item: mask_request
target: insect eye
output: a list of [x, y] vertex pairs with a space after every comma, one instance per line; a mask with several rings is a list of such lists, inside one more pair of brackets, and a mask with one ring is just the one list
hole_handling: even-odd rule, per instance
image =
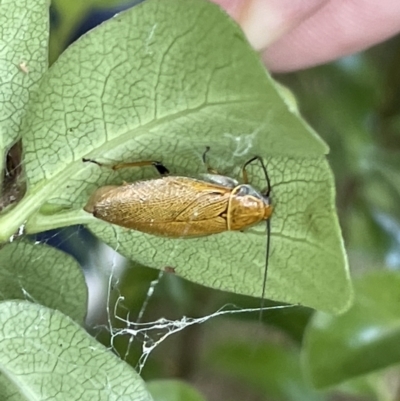
[[251, 196], [258, 199], [263, 200], [266, 204], [270, 203], [268, 194], [267, 196], [259, 192], [250, 185], [243, 184], [238, 187], [236, 194], [238, 196]]
[[239, 196], [243, 196], [248, 195], [254, 192], [254, 189], [247, 185], [240, 185], [240, 186], [236, 194]]

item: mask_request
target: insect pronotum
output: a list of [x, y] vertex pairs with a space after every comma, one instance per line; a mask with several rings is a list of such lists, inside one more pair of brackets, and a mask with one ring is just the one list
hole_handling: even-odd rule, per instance
[[[114, 170], [130, 167], [154, 166], [162, 177], [117, 185], [100, 187], [91, 196], [83, 209], [97, 218], [120, 226], [150, 234], [172, 238], [182, 238], [206, 236], [221, 233], [225, 231], [241, 231], [265, 220], [267, 228], [266, 259], [262, 293], [262, 300], [265, 294], [270, 247], [270, 219], [273, 209], [270, 202], [270, 194], [271, 186], [266, 167], [261, 157], [255, 156], [246, 162], [242, 168], [243, 184], [232, 178], [219, 174], [209, 166], [206, 160], [206, 155], [210, 148], [208, 146], [203, 154], [203, 161], [207, 167], [208, 174], [202, 175], [202, 179], [168, 175], [170, 171], [159, 161], [142, 161], [127, 163], [121, 163], [110, 167]], [[264, 193], [256, 190], [249, 184], [247, 167], [255, 161], [259, 162], [263, 170], [268, 188]], [[83, 159], [84, 162], [91, 162], [103, 167], [102, 163], [89, 159]]]

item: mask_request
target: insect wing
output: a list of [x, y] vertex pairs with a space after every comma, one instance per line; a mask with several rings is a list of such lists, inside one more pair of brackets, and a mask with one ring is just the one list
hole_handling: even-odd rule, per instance
[[157, 235], [176, 237], [208, 235], [226, 230], [226, 219], [222, 216], [227, 211], [230, 189], [203, 181], [182, 177], [165, 177], [159, 179], [140, 181], [118, 187], [114, 187], [104, 193], [94, 202], [93, 213], [96, 217], [121, 226]]

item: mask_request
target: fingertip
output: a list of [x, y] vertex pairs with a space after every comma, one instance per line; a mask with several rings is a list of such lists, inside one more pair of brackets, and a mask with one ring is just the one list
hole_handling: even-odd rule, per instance
[[400, 1], [382, 0], [377, 8], [375, 0], [354, 0], [350, 2], [346, 0], [333, 0], [297, 27], [272, 44], [263, 54], [263, 60], [271, 71], [278, 72], [288, 72], [322, 64], [365, 49], [394, 35], [400, 31]]
[[239, 23], [251, 45], [257, 50], [262, 50], [264, 49], [283, 35], [294, 28], [302, 21], [314, 13], [325, 4], [329, 0], [225, 0], [213, 0], [218, 4], [234, 19]]
[[294, 28], [300, 23], [321, 8], [328, 0], [310, 0], [306, 1], [302, 0], [249, 0], [244, 2], [237, 19], [238, 22], [244, 31], [251, 45], [257, 50], [263, 50], [278, 39], [283, 35]]

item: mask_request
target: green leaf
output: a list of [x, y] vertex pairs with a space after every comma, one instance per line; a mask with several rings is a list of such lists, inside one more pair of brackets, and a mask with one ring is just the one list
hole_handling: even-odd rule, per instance
[[335, 317], [322, 313], [315, 314], [305, 334], [304, 349], [304, 366], [308, 370], [314, 384], [319, 388], [333, 385], [389, 366], [400, 362], [400, 351], [398, 346], [400, 339], [400, 274], [396, 272], [382, 271], [369, 274], [355, 281], [355, 303], [348, 312], [340, 316]]
[[86, 333], [80, 326], [58, 311], [51, 310], [39, 305], [23, 301], [9, 301], [0, 303], [0, 364], [3, 377], [0, 381], [0, 395], [17, 392], [12, 400], [64, 400], [129, 401], [152, 401], [151, 397], [147, 392], [144, 383], [134, 370]]
[[[269, 260], [268, 281], [266, 294], [267, 298], [289, 303], [298, 303], [321, 310], [337, 313], [348, 308], [352, 295], [340, 233], [333, 204], [334, 193], [330, 185], [331, 176], [326, 163], [321, 157], [320, 164], [314, 159], [282, 159], [272, 158], [269, 163], [273, 187], [273, 198], [276, 202], [275, 212], [271, 220], [271, 252]], [[208, 237], [189, 239], [166, 239], [123, 229], [102, 223], [89, 225], [94, 233], [99, 236], [123, 254], [143, 264], [157, 268], [168, 266], [174, 267], [176, 273], [187, 279], [218, 289], [257, 297], [261, 296], [262, 286], [265, 267], [266, 237], [265, 226], [261, 225], [245, 232], [228, 232]]]
[[[207, 145], [211, 147], [210, 162], [214, 168], [234, 177], [240, 177], [240, 166], [256, 153], [265, 158], [272, 184], [272, 199], [275, 209], [272, 220], [271, 255], [267, 296], [278, 301], [298, 303], [328, 311], [338, 312], [347, 308], [351, 299], [351, 290], [344, 251], [334, 205], [334, 186], [332, 174], [324, 156], [328, 150], [325, 144], [299, 116], [292, 98], [268, 76], [256, 53], [249, 46], [239, 28], [215, 5], [197, 0], [149, 0], [109, 21], [80, 39], [64, 53], [43, 78], [26, 117], [24, 127], [26, 173], [29, 185], [26, 197], [7, 215], [0, 220], [0, 234], [5, 239], [25, 221], [27, 233], [73, 224], [93, 222], [92, 216], [82, 211], [89, 195], [101, 185], [157, 176], [152, 169], [136, 169], [119, 174], [81, 160], [85, 157], [104, 162], [145, 159], [163, 161], [172, 174], [194, 176], [207, 170], [200, 159]], [[244, 233], [236, 232], [188, 240], [172, 240], [121, 229], [97, 221], [90, 227], [104, 240], [141, 264], [159, 268], [171, 266], [184, 277], [211, 287], [260, 297], [265, 266], [266, 232], [264, 224]], [[251, 184], [260, 189], [266, 185], [262, 170], [255, 166], [250, 172]]]
[[146, 383], [149, 391], [153, 397], [154, 401], [205, 401], [205, 398], [192, 387], [186, 383], [178, 380], [157, 380]]
[[87, 289], [83, 273], [77, 262], [70, 256], [61, 251], [46, 245], [18, 241], [5, 246], [0, 251], [0, 299], [4, 300], [13, 299], [29, 300], [60, 311], [67, 315], [79, 323], [83, 323], [87, 308]]
[[266, 397], [286, 401], [318, 401], [325, 400], [325, 396], [316, 392], [303, 378], [300, 362], [299, 352], [295, 349], [288, 349], [278, 345], [266, 343], [261, 344], [232, 342], [216, 346], [209, 354], [206, 360], [207, 366], [212, 367], [213, 369], [248, 383], [248, 384], [257, 389]]
[[[49, 6], [49, 0], [0, 0], [0, 7], [0, 104], [0, 150], [2, 155], [19, 137], [21, 120], [25, 114], [30, 92], [37, 87], [37, 82], [47, 68], [47, 48], [49, 24], [48, 10]], [[4, 159], [1, 155], [0, 159], [2, 164]]]

